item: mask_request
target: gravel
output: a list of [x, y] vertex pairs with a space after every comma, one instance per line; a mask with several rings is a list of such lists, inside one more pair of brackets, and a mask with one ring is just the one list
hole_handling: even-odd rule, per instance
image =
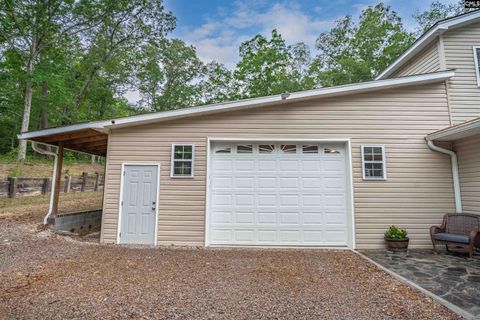
[[431, 299], [402, 284], [359, 256], [349, 251], [274, 249], [224, 249], [131, 247], [95, 244], [91, 237], [84, 239], [55, 235], [31, 222], [0, 219], [0, 319], [52, 319], [93, 318], [116, 319], [120, 318], [171, 319], [411, 319], [461, 319]]

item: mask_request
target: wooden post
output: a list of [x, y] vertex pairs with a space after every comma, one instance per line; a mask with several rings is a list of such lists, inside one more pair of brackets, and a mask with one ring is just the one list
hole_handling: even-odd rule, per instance
[[49, 180], [51, 179], [47, 178], [44, 178], [43, 181], [42, 187], [41, 194], [44, 195], [48, 192], [49, 186]]
[[86, 187], [87, 181], [87, 175], [89, 175], [85, 172], [83, 172], [82, 175], [82, 179], [81, 190], [79, 191], [84, 192]]
[[60, 141], [57, 150], [57, 160], [56, 167], [53, 169], [56, 170], [56, 177], [54, 182], [54, 190], [52, 190], [54, 193], [52, 211], [52, 216], [54, 217], [57, 215], [58, 211], [59, 196], [60, 192], [61, 179], [63, 160], [64, 143]]
[[14, 198], [16, 197], [17, 189], [17, 178], [15, 177], [10, 177], [8, 178], [9, 182], [9, 196], [10, 198]]
[[95, 178], [94, 191], [98, 191], [99, 181], [99, 173], [97, 172], [95, 172]]
[[71, 176], [67, 175], [65, 177], [65, 182], [64, 191], [65, 193], [69, 193], [71, 189]]

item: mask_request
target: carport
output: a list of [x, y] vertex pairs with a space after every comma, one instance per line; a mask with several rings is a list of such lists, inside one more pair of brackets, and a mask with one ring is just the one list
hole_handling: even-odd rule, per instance
[[[52, 224], [58, 212], [58, 208], [61, 180], [61, 175], [63, 164], [64, 149], [105, 157], [107, 153], [108, 135], [107, 131], [104, 129], [105, 121], [93, 122], [41, 130], [25, 132], [18, 136], [19, 139], [31, 141], [33, 149], [40, 153], [53, 156], [55, 160], [52, 176], [53, 181], [48, 212], [44, 220], [44, 224]], [[46, 145], [53, 146], [56, 151], [48, 151], [40, 147], [40, 145]]]

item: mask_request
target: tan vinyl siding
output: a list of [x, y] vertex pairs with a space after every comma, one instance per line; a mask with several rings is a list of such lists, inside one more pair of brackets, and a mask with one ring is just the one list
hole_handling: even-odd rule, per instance
[[480, 24], [478, 23], [446, 32], [443, 37], [446, 65], [447, 69], [455, 69], [455, 77], [450, 80], [450, 86], [449, 90], [451, 105], [452, 119], [455, 124], [480, 116], [480, 87], [478, 89], [474, 61], [473, 46], [480, 46]]
[[416, 55], [405, 63], [397, 70], [391, 74], [388, 78], [393, 78], [411, 75], [428, 73], [435, 72], [440, 70], [439, 56], [438, 51], [438, 40], [433, 42], [423, 50]]
[[[281, 137], [298, 138], [352, 138], [356, 241], [359, 248], [377, 248], [383, 246], [383, 233], [389, 225], [394, 224], [407, 228], [411, 235], [412, 247], [429, 245], [428, 227], [434, 224], [440, 224], [443, 213], [454, 210], [450, 163], [448, 156], [428, 150], [424, 139], [425, 135], [449, 124], [444, 85], [440, 83], [379, 92], [245, 110], [114, 130], [111, 133], [106, 172], [106, 198], [104, 208], [102, 242], [112, 243], [116, 241], [121, 167], [122, 162], [140, 161], [161, 162], [161, 168], [158, 245], [203, 245], [205, 228], [206, 160], [207, 137], [254, 137], [277, 138]], [[388, 181], [362, 181], [360, 144], [384, 144], [386, 148]], [[191, 179], [170, 179], [171, 143], [194, 143], [196, 148], [195, 165], [195, 177]]]
[[463, 211], [466, 212], [472, 212], [480, 214], [480, 135], [476, 135], [476, 136], [456, 141], [454, 146], [458, 156], [460, 181], [461, 192]]

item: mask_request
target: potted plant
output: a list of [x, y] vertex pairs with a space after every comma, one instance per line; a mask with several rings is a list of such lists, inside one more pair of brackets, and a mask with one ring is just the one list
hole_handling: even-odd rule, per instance
[[393, 225], [389, 227], [389, 229], [385, 232], [384, 236], [385, 240], [386, 241], [388, 250], [393, 251], [407, 251], [409, 242], [409, 238], [407, 236], [408, 234], [406, 230], [404, 229], [399, 228]]

